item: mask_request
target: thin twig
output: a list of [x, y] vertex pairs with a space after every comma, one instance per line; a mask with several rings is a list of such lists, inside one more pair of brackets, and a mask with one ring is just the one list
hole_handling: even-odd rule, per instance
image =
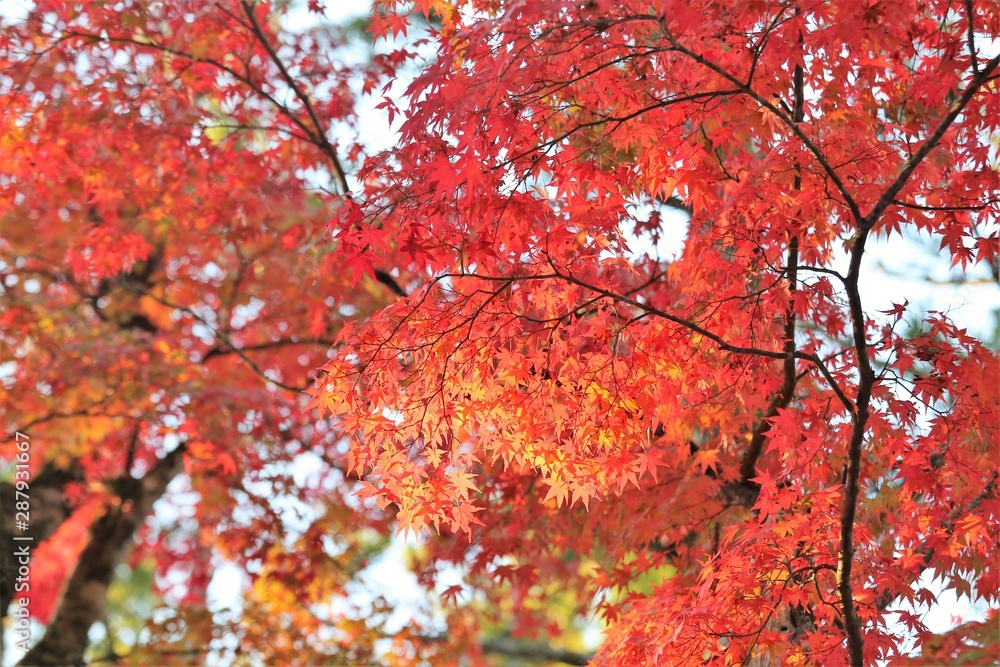
[[245, 353], [242, 348], [233, 343], [228, 335], [214, 326], [203, 317], [188, 307], [171, 302], [134, 285], [130, 281], [119, 278], [117, 281], [120, 286], [133, 293], [146, 296], [167, 307], [179, 310], [196, 319], [209, 329], [216, 338], [221, 341], [244, 361], [253, 372], [266, 381], [288, 391], [300, 393], [307, 388], [288, 385], [270, 377], [251, 359]]

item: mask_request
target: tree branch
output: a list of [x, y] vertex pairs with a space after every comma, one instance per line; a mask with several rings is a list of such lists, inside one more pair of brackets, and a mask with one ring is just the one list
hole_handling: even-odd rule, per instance
[[[778, 415], [779, 410], [787, 407], [791, 401], [798, 379], [796, 372], [796, 350], [794, 337], [795, 325], [794, 303], [790, 302], [785, 317], [784, 339], [786, 356], [783, 363], [783, 383], [770, 402], [765, 413], [754, 430], [750, 442], [741, 462], [740, 471], [741, 479], [746, 482], [756, 476], [756, 463], [762, 453], [765, 440], [771, 429], [771, 420]], [[789, 244], [788, 257], [788, 278], [791, 292], [794, 297], [797, 272], [798, 238], [793, 238]]]
[[407, 292], [403, 289], [391, 274], [381, 269], [375, 269], [374, 274], [376, 281], [386, 286], [394, 293], [398, 296], [404, 298], [408, 296]]
[[914, 203], [905, 202], [895, 199], [892, 203], [897, 206], [910, 209], [930, 212], [945, 211], [982, 211], [992, 204], [997, 203], [997, 199], [991, 199], [984, 203], [975, 205], [937, 206], [921, 205]]
[[905, 164], [897, 176], [880, 197], [871, 211], [863, 220], [861, 228], [867, 231], [871, 229], [885, 210], [893, 203], [915, 169], [923, 160], [939, 143], [945, 133], [1000, 64], [1000, 54], [986, 63], [985, 67], [974, 75], [967, 88], [931, 134]]
[[118, 279], [119, 284], [125, 289], [131, 292], [144, 295], [156, 301], [162, 305], [179, 310], [196, 319], [209, 329], [216, 338], [221, 341], [244, 361], [253, 372], [266, 381], [288, 391], [299, 393], [305, 390], [305, 387], [295, 387], [269, 377], [264, 372], [253, 360], [249, 358], [239, 346], [235, 345], [226, 333], [214, 327], [211, 323], [188, 307], [173, 303], [137, 286], [126, 280]]
[[840, 530], [840, 559], [837, 582], [851, 667], [863, 667], [863, 634], [854, 603], [852, 576], [855, 546], [853, 541], [859, 493], [864, 437], [866, 431], [872, 392], [877, 379], [871, 364], [865, 332], [865, 314], [859, 288], [861, 265], [867, 237], [881, 215], [893, 202], [919, 164], [940, 141], [948, 128], [972, 99], [1000, 63], [1000, 55], [990, 61], [974, 78], [961, 97], [931, 134], [907, 162], [859, 226], [851, 252], [850, 266], [845, 283], [851, 318], [856, 360], [859, 376], [856, 406], [847, 453], [848, 462]]
[[967, 16], [967, 34], [968, 46], [970, 54], [970, 62], [973, 73], [978, 75], [979, 71], [976, 47], [975, 48], [974, 27], [974, 11], [973, 0], [965, 0], [965, 5]]
[[[593, 655], [555, 648], [543, 642], [518, 640], [506, 634], [498, 637], [483, 640], [478, 643], [479, 649], [483, 652], [535, 662], [557, 662], [570, 665], [585, 666], [593, 659]], [[425, 643], [438, 643], [447, 641], [449, 637], [443, 633], [433, 635], [418, 635], [415, 639]]]
[[[795, 339], [796, 318], [795, 311], [795, 293], [797, 289], [797, 280], [799, 243], [798, 236], [793, 235], [789, 242], [785, 275], [789, 288], [789, 301], [784, 317], [784, 350], [787, 355], [783, 363], [783, 383], [772, 399], [765, 414], [759, 422], [753, 433], [748, 447], [741, 461], [740, 472], [742, 480], [747, 481], [756, 476], [756, 464], [763, 450], [764, 442], [771, 428], [771, 420], [791, 402], [798, 379], [796, 373], [795, 354], [796, 350]], [[804, 73], [801, 65], [796, 65], [793, 74], [794, 114], [793, 119], [796, 124], [801, 123], [804, 118]], [[801, 165], [796, 162], [793, 188], [796, 192], [801, 189]], [[801, 33], [798, 39], [800, 46], [803, 40]]]
[[[311, 339], [302, 340], [286, 339], [280, 339], [276, 341], [268, 341], [260, 343], [243, 345], [238, 349], [244, 353], [272, 349], [289, 346], [301, 345], [305, 346], [312, 345], [320, 345], [328, 348], [333, 346], [335, 343], [332, 339], [322, 338], [313, 340]], [[237, 350], [229, 346], [222, 347], [216, 346], [207, 351], [205, 355], [201, 358], [201, 364], [214, 357], [231, 354], [237, 354]]]
[[334, 148], [330, 143], [322, 124], [308, 96], [291, 74], [262, 30], [255, 14], [253, 5], [246, 0], [241, 0], [241, 5], [249, 22], [249, 27], [258, 41], [262, 45], [281, 74], [282, 78], [302, 104], [314, 128], [313, 138], [330, 160], [336, 174], [343, 195], [350, 196], [350, 188], [345, 171]]
[[509, 637], [500, 637], [482, 641], [480, 646], [484, 653], [490, 653], [537, 662], [557, 662], [569, 665], [586, 666], [594, 656], [555, 648], [541, 642], [521, 642]]
[[660, 21], [674, 49], [710, 69], [730, 82], [742, 93], [752, 98], [760, 106], [778, 117], [806, 147], [813, 156], [844, 199], [844, 203], [857, 221], [863, 220], [860, 209], [842, 180], [820, 149], [793, 118], [784, 111], [770, 102], [724, 68], [683, 46], [675, 38], [665, 21]]
[[[959, 506], [952, 509], [943, 525], [944, 532], [949, 537], [954, 536], [955, 522], [963, 514], [971, 514], [986, 500], [995, 497], [997, 489], [997, 482], [1000, 473], [994, 471], [980, 493], [969, 502], [964, 508]], [[921, 574], [932, 566], [934, 559], [935, 550], [925, 546], [915, 550], [915, 553], [920, 553], [923, 557], [923, 566], [920, 572]], [[885, 611], [895, 598], [890, 594], [883, 592], [876, 601], [877, 608]], [[913, 578], [919, 579], [919, 575]]]
[[[630, 305], [647, 313], [670, 321], [713, 341], [720, 349], [734, 354], [749, 355], [785, 360], [788, 356], [787, 351], [773, 351], [752, 347], [733, 345], [718, 335], [695, 323], [626, 296], [587, 283], [567, 274], [556, 272], [548, 277], [557, 277], [611, 299]], [[809, 361], [815, 365], [830, 385], [835, 394], [850, 414], [854, 414], [855, 407], [852, 401], [848, 398], [818, 355], [794, 350], [792, 354], [793, 359], [801, 359]], [[532, 276], [537, 279], [546, 276]]]

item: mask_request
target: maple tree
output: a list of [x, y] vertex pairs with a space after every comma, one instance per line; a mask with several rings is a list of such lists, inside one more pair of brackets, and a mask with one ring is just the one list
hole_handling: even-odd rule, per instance
[[[233, 645], [266, 661], [313, 663], [373, 659], [392, 664], [448, 664], [500, 654], [591, 664], [902, 664], [919, 652], [923, 660], [987, 662], [998, 654], [997, 354], [941, 312], [920, 312], [900, 293], [889, 310], [874, 309], [867, 256], [876, 240], [930, 233], [959, 276], [998, 264], [1000, 7], [986, 0], [882, 2], [560, 1], [375, 3], [368, 31], [383, 46], [361, 65], [346, 57], [343, 34], [322, 28], [293, 35], [281, 26], [282, 5], [169, 1], [113, 5], [43, 2], [3, 34], [2, 182], [3, 337], [6, 422], [32, 437], [38, 571], [68, 574], [34, 596], [33, 610], [49, 629], [25, 660], [60, 664], [81, 658], [120, 561], [153, 560], [172, 611], [127, 658], [154, 663]], [[440, 591], [448, 632], [386, 624], [387, 601], [345, 613], [352, 584], [395, 529], [426, 536], [414, 567], [430, 591], [449, 566], [460, 569], [464, 583]], [[480, 637], [491, 624], [560, 641], [570, 618], [595, 607], [607, 630], [593, 659], [557, 646]], [[204, 602], [212, 553], [244, 569], [253, 581], [237, 621], [213, 619]], [[911, 610], [933, 602], [928, 576], [991, 611], [938, 637]], [[391, 152], [367, 151], [356, 131], [355, 93], [376, 97], [399, 133]], [[173, 524], [145, 519], [173, 479], [198, 495]], [[683, 233], [683, 249], [670, 261], [634, 249]], [[285, 503], [312, 508], [306, 528], [290, 529]], [[320, 470], [304, 481], [295, 473], [305, 456]]]

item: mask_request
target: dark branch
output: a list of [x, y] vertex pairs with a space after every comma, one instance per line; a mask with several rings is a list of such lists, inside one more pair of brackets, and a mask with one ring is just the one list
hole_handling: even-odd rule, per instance
[[[294, 339], [283, 339], [253, 344], [248, 344], [240, 346], [239, 351], [244, 353], [298, 345], [301, 346], [309, 346], [316, 345], [329, 348], [334, 345], [334, 341], [326, 338], [321, 338], [317, 339], [306, 339], [302, 340]], [[216, 357], [231, 354], [237, 354], [237, 350], [229, 347], [225, 347], [215, 346], [206, 352], [202, 358], [200, 363], [204, 363], [210, 359]]]
[[930, 212], [939, 211], [982, 211], [992, 204], [997, 203], [997, 200], [992, 199], [984, 203], [975, 205], [936, 206], [921, 205], [913, 203], [903, 202], [897, 199], [892, 204], [905, 208]]
[[255, 14], [253, 5], [246, 0], [242, 0], [241, 4], [249, 22], [251, 30], [258, 41], [263, 47], [272, 61], [278, 69], [283, 79], [303, 105], [313, 127], [311, 134], [316, 143], [330, 160], [336, 174], [338, 182], [344, 195], [350, 196], [350, 189], [345, 171], [335, 150], [328, 140], [323, 126], [308, 96], [289, 71], [262, 30]]
[[[740, 472], [742, 481], [748, 481], [756, 476], [756, 464], [763, 451], [764, 444], [771, 427], [771, 420], [777, 416], [780, 410], [786, 408], [792, 400], [797, 382], [795, 355], [796, 350], [795, 339], [796, 318], [795, 311], [795, 293], [797, 289], [797, 281], [799, 257], [799, 241], [796, 235], [789, 240], [787, 265], [784, 272], [789, 288], [789, 301], [784, 317], [784, 350], [786, 354], [783, 364], [783, 382], [777, 393], [773, 396], [763, 417], [758, 423], [753, 432], [750, 443], [741, 461]], [[793, 75], [794, 103], [793, 120], [797, 125], [804, 120], [804, 73], [801, 65], [796, 65]], [[801, 189], [801, 165], [796, 162], [793, 189], [797, 191]], [[801, 33], [798, 40], [801, 46], [803, 39]]]
[[854, 532], [859, 494], [864, 441], [873, 389], [877, 379], [871, 364], [865, 332], [865, 315], [859, 287], [860, 274], [866, 239], [884, 211], [892, 204], [916, 168], [941, 140], [945, 133], [1000, 64], [1000, 55], [990, 61], [973, 79], [963, 94], [931, 134], [907, 162], [876, 203], [872, 210], [861, 222], [852, 248], [850, 265], [845, 283], [851, 318], [859, 376], [856, 405], [847, 455], [848, 460], [840, 532], [840, 559], [837, 582], [851, 667], [862, 667], [864, 660], [862, 622], [857, 614], [853, 593], [852, 575], [855, 547]]
[[288, 391], [299, 393], [304, 391], [305, 387], [297, 387], [286, 384], [270, 377], [251, 359], [245, 353], [239, 346], [235, 345], [228, 335], [215, 327], [204, 318], [188, 307], [173, 303], [125, 280], [119, 280], [119, 284], [125, 289], [138, 294], [143, 294], [165, 306], [179, 310], [196, 319], [209, 329], [214, 336], [241, 358], [254, 373], [268, 382]]
[[974, 30], [974, 11], [973, 0], [965, 0], [965, 5], [967, 16], [967, 34], [968, 46], [970, 54], [970, 62], [973, 73], [979, 75], [977, 52], [975, 45]]
[[407, 292], [403, 289], [392, 275], [385, 271], [380, 269], [375, 269], [374, 274], [376, 281], [388, 287], [396, 295], [404, 298], [408, 296]]
[[[787, 351], [775, 351], [752, 347], [733, 345], [717, 334], [706, 329], [695, 323], [626, 296], [587, 283], [567, 274], [557, 272], [553, 274], [536, 276], [530, 278], [556, 277], [612, 299], [639, 309], [651, 315], [657, 316], [695, 332], [714, 342], [722, 350], [735, 354], [756, 356], [785, 360], [788, 356]], [[794, 359], [801, 359], [809, 361], [815, 365], [830, 385], [833, 391], [849, 413], [854, 414], [855, 406], [842, 390], [822, 360], [816, 354], [794, 351], [792, 355]]]
[[789, 304], [785, 314], [784, 340], [786, 357], [783, 363], [783, 382], [777, 393], [773, 396], [764, 415], [758, 423], [753, 432], [750, 443], [742, 459], [740, 469], [741, 479], [746, 482], [756, 476], [756, 463], [762, 453], [764, 444], [771, 427], [771, 420], [778, 415], [779, 411], [787, 407], [791, 401], [799, 377], [796, 373], [795, 355], [796, 349], [794, 337], [796, 321], [794, 310], [794, 293], [796, 289], [798, 262], [798, 238], [793, 238], [789, 244], [786, 272], [791, 295]]
[[788, 127], [792, 132], [806, 147], [844, 199], [844, 203], [857, 221], [863, 220], [860, 209], [842, 180], [819, 147], [804, 131], [789, 114], [760, 95], [748, 85], [717, 64], [681, 45], [676, 40], [666, 23], [661, 22], [675, 50], [685, 55], [715, 72], [737, 87], [740, 92], [750, 97], [761, 107], [772, 113]]
[[939, 143], [946, 132], [987, 81], [1000, 64], [1000, 54], [986, 63], [982, 70], [977, 72], [960, 98], [952, 106], [950, 110], [931, 134], [905, 164], [897, 176], [881, 196], [869, 214], [864, 218], [862, 229], [870, 230], [887, 208], [895, 202], [896, 198], [916, 168]]
[[482, 641], [480, 646], [484, 653], [490, 653], [537, 662], [557, 662], [569, 665], [584, 666], [588, 664], [593, 656], [555, 648], [541, 642], [521, 642], [509, 637], [502, 637]]

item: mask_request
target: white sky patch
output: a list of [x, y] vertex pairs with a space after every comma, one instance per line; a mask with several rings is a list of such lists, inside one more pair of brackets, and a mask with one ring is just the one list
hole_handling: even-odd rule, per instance
[[[966, 270], [950, 266], [950, 259], [945, 250], [939, 250], [939, 239], [925, 235], [906, 238], [870, 239], [866, 251], [860, 284], [862, 299], [868, 312], [887, 310], [895, 303], [911, 302], [907, 312], [924, 314], [932, 310], [944, 313], [954, 322], [979, 340], [986, 341], [993, 335], [994, 313], [1000, 309], [1000, 285], [993, 279], [989, 267], [982, 263], [968, 266]], [[846, 259], [839, 264], [846, 270]]]
[[[942, 634], [964, 623], [976, 621], [981, 622], [986, 620], [988, 606], [984, 604], [975, 605], [968, 597], [961, 597], [953, 590], [942, 590], [943, 581], [929, 570], [924, 572], [919, 581], [911, 587], [915, 590], [923, 588], [932, 592], [936, 598], [936, 603], [923, 608], [905, 603], [897, 602], [890, 606], [889, 611], [906, 611], [918, 616], [932, 633]], [[889, 629], [904, 637], [908, 634], [900, 623], [895, 629], [894, 623], [898, 624], [898, 620], [894, 620], [891, 613], [887, 620]], [[915, 638], [909, 638], [902, 647], [903, 653], [912, 653], [915, 648]]]
[[0, 18], [6, 23], [19, 21], [26, 18], [30, 10], [34, 7], [34, 3], [26, 0], [0, 0]]
[[649, 203], [640, 203], [629, 207], [628, 213], [634, 220], [646, 221], [655, 209], [661, 215], [660, 233], [655, 240], [647, 233], [635, 234], [635, 224], [629, 229], [624, 230], [626, 241], [631, 252], [628, 257], [633, 261], [640, 261], [643, 257], [661, 261], [673, 261], [679, 258], [683, 250], [688, 230], [688, 215], [681, 210], [668, 206], [655, 206]]

